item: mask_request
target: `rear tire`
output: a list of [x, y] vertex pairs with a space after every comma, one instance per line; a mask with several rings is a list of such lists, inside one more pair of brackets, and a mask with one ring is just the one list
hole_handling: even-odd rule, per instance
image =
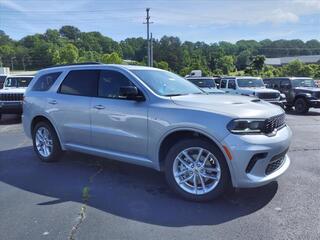
[[[179, 195], [188, 200], [197, 201], [207, 201], [216, 198], [222, 194], [227, 188], [231, 186], [230, 175], [225, 157], [217, 146], [207, 141], [200, 139], [189, 139], [185, 140], [181, 140], [171, 147], [165, 159], [165, 173], [166, 179], [170, 187]], [[187, 158], [185, 154], [189, 156]], [[192, 163], [191, 159], [194, 160]]]
[[46, 162], [52, 162], [57, 161], [59, 160], [62, 153], [62, 151], [59, 140], [54, 128], [53, 129], [52, 125], [46, 122], [40, 122], [38, 123], [37, 123], [33, 130], [32, 137], [34, 150], [41, 161]]
[[309, 110], [309, 108], [307, 102], [302, 98], [298, 98], [295, 102], [295, 111], [299, 114], [304, 114], [308, 112]]

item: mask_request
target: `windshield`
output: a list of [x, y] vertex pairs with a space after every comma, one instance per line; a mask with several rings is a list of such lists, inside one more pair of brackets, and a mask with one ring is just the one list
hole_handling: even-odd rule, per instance
[[27, 87], [32, 79], [32, 77], [8, 77], [5, 82], [4, 86], [7, 87]]
[[237, 79], [238, 85], [240, 87], [264, 87], [264, 83], [263, 83], [262, 79], [258, 78], [250, 78], [248, 79]]
[[216, 88], [216, 85], [213, 79], [187, 79], [191, 82], [201, 88]]
[[293, 79], [292, 82], [292, 86], [295, 87], [316, 87], [315, 81], [312, 79]]
[[138, 76], [142, 81], [156, 93], [162, 96], [174, 96], [192, 94], [198, 94], [205, 93], [196, 86], [187, 80], [173, 73], [167, 71], [151, 70], [132, 70], [132, 72]]

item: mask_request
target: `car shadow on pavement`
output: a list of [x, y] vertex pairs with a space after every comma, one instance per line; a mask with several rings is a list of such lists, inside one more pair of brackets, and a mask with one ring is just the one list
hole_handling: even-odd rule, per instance
[[3, 114], [1, 117], [0, 121], [0, 125], [6, 125], [17, 124], [21, 123], [21, 117], [19, 115], [9, 114], [11, 115]]
[[242, 189], [225, 195], [215, 200], [204, 203], [198, 203], [186, 201], [175, 195], [167, 186], [163, 174], [151, 169], [75, 153], [68, 153], [57, 163], [44, 163], [39, 161], [31, 147], [0, 151], [0, 181], [19, 189], [46, 196], [51, 197], [50, 201], [37, 203], [37, 205], [48, 205], [57, 204], [68, 201], [83, 202], [82, 193], [85, 187], [90, 190], [85, 202], [88, 206], [123, 218], [161, 226], [178, 227], [196, 225], [217, 225], [255, 212], [262, 208], [269, 203], [277, 192], [278, 184], [273, 182], [263, 187], [252, 189]]

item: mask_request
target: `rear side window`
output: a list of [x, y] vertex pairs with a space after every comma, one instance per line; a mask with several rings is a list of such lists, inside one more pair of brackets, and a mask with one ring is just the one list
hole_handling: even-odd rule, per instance
[[120, 96], [120, 88], [122, 87], [129, 86], [133, 86], [133, 85], [129, 79], [122, 74], [116, 71], [106, 70], [108, 71], [102, 71], [99, 83], [99, 87], [98, 96], [100, 97], [109, 98], [113, 98], [117, 99], [122, 98], [124, 98]]
[[97, 94], [97, 88], [100, 75], [100, 71], [98, 70], [73, 70], [75, 71], [70, 71], [66, 77], [63, 81], [60, 87], [59, 93], [64, 94], [72, 95], [87, 96], [96, 96]]
[[45, 91], [49, 90], [54, 83], [61, 74], [61, 72], [53, 72], [55, 73], [51, 73], [43, 75], [39, 78], [35, 84], [32, 89], [34, 91]]
[[227, 81], [228, 80], [225, 79], [221, 80], [220, 88], [226, 88]]

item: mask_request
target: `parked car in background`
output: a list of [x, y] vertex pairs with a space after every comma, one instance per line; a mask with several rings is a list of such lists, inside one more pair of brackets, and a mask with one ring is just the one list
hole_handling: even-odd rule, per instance
[[257, 77], [249, 77], [225, 77], [221, 78], [220, 85], [220, 89], [225, 91], [227, 93], [231, 94], [235, 94], [247, 96], [254, 96], [268, 102], [284, 107], [285, 101], [285, 95], [280, 93], [278, 90], [270, 89], [266, 88], [262, 79]]
[[34, 76], [8, 76], [5, 80], [3, 85], [3, 89], [0, 89], [0, 120], [3, 113], [4, 114], [19, 114], [19, 116], [22, 112], [22, 105], [24, 92], [25, 92], [27, 88], [33, 77]]
[[279, 90], [282, 93], [286, 95], [287, 102], [285, 104], [288, 109], [294, 107], [296, 112], [300, 114], [307, 113], [309, 110], [309, 108], [320, 108], [320, 89], [316, 86], [315, 82], [312, 78], [300, 77], [280, 77], [278, 78], [267, 78], [263, 80], [267, 87], [273, 89]]
[[4, 82], [7, 76], [8, 75], [2, 74], [0, 74], [0, 89], [4, 88], [3, 87]]
[[286, 124], [284, 111], [258, 99], [253, 99], [249, 97], [213, 94], [206, 94], [196, 86], [180, 76], [164, 70], [140, 66], [95, 64], [85, 65], [81, 64], [50, 68], [39, 71], [27, 89], [24, 100], [23, 124], [26, 134], [33, 139], [34, 150], [41, 160], [47, 162], [58, 160], [63, 150], [72, 150], [153, 168], [164, 172], [169, 185], [175, 192], [188, 199], [199, 201], [211, 199], [220, 195], [229, 187], [254, 187], [264, 185], [272, 181], [284, 173], [290, 165], [290, 160], [286, 153], [290, 145], [291, 131]]
[[207, 93], [211, 94], [220, 93], [224, 93], [224, 91], [217, 89], [216, 83], [215, 80], [219, 78], [207, 77], [187, 77], [186, 79], [194, 84], [200, 88]]
[[185, 76], [185, 78], [190, 77], [202, 77], [202, 71], [200, 70], [192, 70], [190, 73]]

